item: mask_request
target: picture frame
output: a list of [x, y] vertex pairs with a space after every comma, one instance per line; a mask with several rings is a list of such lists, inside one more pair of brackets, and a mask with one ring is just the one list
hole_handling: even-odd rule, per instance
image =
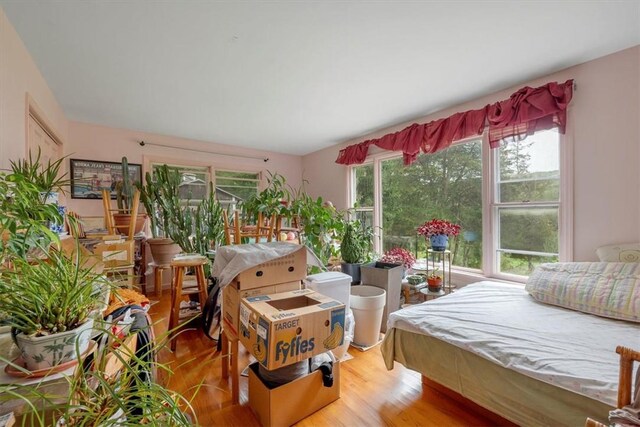
[[[119, 162], [114, 162], [79, 159], [70, 159], [71, 199], [84, 199], [95, 200], [102, 199], [102, 189], [109, 189], [111, 193], [111, 200], [116, 199], [116, 195], [115, 186], [117, 182], [122, 180], [122, 164]], [[132, 183], [138, 182], [142, 182], [142, 165], [129, 163], [129, 173]]]

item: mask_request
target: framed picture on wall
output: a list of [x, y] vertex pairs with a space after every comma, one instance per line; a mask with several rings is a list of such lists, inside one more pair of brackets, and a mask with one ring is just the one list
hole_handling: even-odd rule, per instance
[[[116, 193], [115, 188], [117, 182], [122, 180], [122, 164], [118, 162], [110, 162], [76, 159], [70, 159], [71, 195], [72, 199], [102, 199], [102, 189], [108, 189], [111, 193], [111, 199], [116, 199]], [[142, 181], [142, 170], [140, 164], [133, 164], [129, 163], [129, 174], [132, 183]]]

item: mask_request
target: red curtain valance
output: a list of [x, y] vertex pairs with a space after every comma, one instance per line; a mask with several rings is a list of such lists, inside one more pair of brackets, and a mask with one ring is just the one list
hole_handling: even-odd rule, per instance
[[566, 123], [566, 109], [572, 97], [573, 89], [573, 80], [568, 80], [564, 83], [552, 82], [538, 88], [524, 87], [513, 94], [509, 99], [488, 105], [481, 109], [456, 113], [448, 117], [423, 124], [415, 123], [400, 131], [346, 147], [340, 151], [336, 163], [347, 165], [363, 163], [367, 157], [369, 146], [374, 145], [386, 150], [399, 151], [403, 153], [404, 164], [408, 165], [415, 161], [420, 151], [427, 153], [434, 153], [448, 147], [455, 141], [481, 134], [487, 125], [489, 130], [489, 141], [491, 148], [497, 148], [501, 139], [514, 136], [521, 137], [531, 134], [537, 130], [542, 130], [558, 127], [561, 133], [565, 133]]

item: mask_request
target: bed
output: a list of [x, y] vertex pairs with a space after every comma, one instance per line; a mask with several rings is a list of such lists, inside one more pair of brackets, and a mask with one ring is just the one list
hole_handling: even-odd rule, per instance
[[521, 425], [584, 425], [586, 417], [606, 419], [608, 412], [616, 406], [619, 360], [615, 351], [617, 344], [640, 349], [640, 324], [605, 318], [539, 302], [533, 299], [523, 286], [484, 281], [463, 288], [456, 293], [393, 313], [389, 318], [388, 331], [381, 347], [387, 368], [392, 369], [396, 361], [502, 417]]

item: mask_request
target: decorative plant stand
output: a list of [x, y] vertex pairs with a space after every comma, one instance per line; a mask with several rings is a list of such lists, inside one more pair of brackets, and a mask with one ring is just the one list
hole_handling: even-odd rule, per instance
[[451, 293], [453, 288], [451, 281], [451, 253], [449, 250], [441, 251], [436, 251], [431, 249], [427, 249], [427, 260], [426, 258], [428, 273], [429, 274], [437, 269], [442, 275], [442, 288], [445, 293]]

